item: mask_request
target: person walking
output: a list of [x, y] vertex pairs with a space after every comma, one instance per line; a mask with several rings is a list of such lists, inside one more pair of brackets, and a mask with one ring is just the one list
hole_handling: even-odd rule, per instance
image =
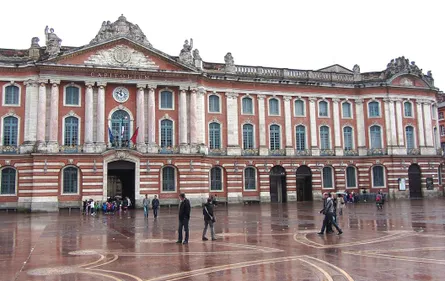
[[[179, 197], [181, 201], [179, 209], [179, 220], [178, 235], [178, 239], [176, 243], [188, 244], [189, 236], [189, 222], [190, 218], [191, 206], [189, 200], [186, 198], [184, 193], [181, 193]], [[182, 242], [183, 236], [183, 230], [184, 229], [185, 234], [185, 238]]]
[[154, 218], [156, 219], [158, 215], [158, 209], [160, 204], [158, 199], [156, 194], [155, 196], [154, 194], [154, 199], [152, 201], [152, 206]]
[[[327, 202], [328, 194], [326, 191], [324, 194], [323, 192], [323, 199], [322, 197], [323, 203], [323, 207], [321, 211], [320, 212], [320, 213], [325, 215], [326, 213], [326, 206]], [[332, 226], [331, 222], [330, 224], [329, 222], [327, 225], [327, 233], [333, 233]]]
[[148, 198], [148, 196], [149, 195], [145, 194], [145, 198], [143, 200], [144, 216], [146, 218], [148, 218], [148, 214], [150, 201]]
[[212, 241], [216, 240], [214, 229], [214, 224], [216, 221], [213, 210], [212, 198], [208, 198], [206, 203], [204, 204], [203, 208], [204, 224], [204, 228], [202, 236], [202, 241], [207, 241], [206, 235], [208, 226], [210, 226], [211, 237]]
[[325, 217], [323, 223], [322, 228], [320, 232], [317, 233], [323, 236], [325, 228], [328, 226], [329, 222], [330, 223], [336, 228], [338, 232], [337, 234], [340, 235], [343, 233], [342, 231], [334, 219], [334, 207], [333, 200], [330, 193], [328, 193], [325, 207]]
[[345, 201], [343, 196], [341, 193], [339, 196], [339, 214], [340, 216], [343, 215], [343, 209], [345, 205]]

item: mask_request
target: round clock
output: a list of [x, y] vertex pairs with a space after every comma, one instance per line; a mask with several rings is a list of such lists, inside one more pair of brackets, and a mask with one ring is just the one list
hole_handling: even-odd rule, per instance
[[118, 87], [114, 89], [113, 94], [114, 99], [118, 102], [122, 103], [127, 101], [129, 97], [129, 90], [124, 87]]

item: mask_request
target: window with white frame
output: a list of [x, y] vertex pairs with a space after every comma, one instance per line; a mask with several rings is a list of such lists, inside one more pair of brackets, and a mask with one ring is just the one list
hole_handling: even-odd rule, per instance
[[222, 191], [222, 169], [219, 167], [213, 167], [210, 172], [210, 178], [211, 176], [210, 183], [211, 183], [210, 190], [213, 191]]
[[381, 128], [380, 126], [374, 125], [370, 127], [370, 131], [371, 149], [381, 149], [382, 147]]
[[161, 123], [161, 147], [165, 148], [168, 147], [172, 147], [173, 145], [173, 121], [169, 120], [162, 120]]
[[353, 148], [353, 137], [352, 128], [348, 126], [347, 126], [343, 128], [344, 142], [344, 149], [347, 150], [352, 150]]
[[167, 166], [162, 169], [162, 191], [165, 192], [174, 192], [176, 189], [175, 170], [173, 167]]
[[8, 85], [10, 86], [6, 86], [5, 89], [4, 105], [19, 105], [19, 94], [20, 90], [18, 86], [14, 85]]
[[1, 191], [0, 193], [3, 195], [12, 195], [16, 193], [16, 171], [14, 168], [6, 167], [1, 170]]
[[329, 116], [328, 107], [328, 103], [325, 101], [320, 101], [319, 104], [319, 117], [327, 117]]
[[280, 128], [279, 126], [274, 124], [270, 126], [270, 150], [279, 150], [280, 148]]
[[8, 116], [3, 119], [3, 146], [17, 146], [18, 142], [18, 118], [17, 118], [13, 116]]
[[209, 124], [209, 148], [212, 149], [220, 149], [221, 147], [221, 126], [220, 124], [216, 122], [213, 122]]
[[412, 126], [408, 126], [405, 128], [406, 140], [407, 149], [414, 149], [415, 147], [414, 132], [414, 128]]
[[333, 188], [333, 175], [332, 168], [330, 167], [324, 167], [323, 170], [323, 188]]
[[65, 89], [65, 105], [70, 106], [79, 106], [80, 104], [80, 90], [78, 87], [74, 86], [67, 86]]
[[413, 110], [412, 106], [413, 107], [411, 102], [408, 101], [404, 103], [404, 113], [405, 117], [413, 117]]
[[347, 188], [352, 188], [357, 187], [356, 180], [356, 169], [355, 167], [349, 166], [346, 170], [346, 180]]
[[209, 98], [209, 112], [216, 113], [220, 112], [220, 97], [216, 95], [210, 95]]
[[349, 102], [346, 102], [342, 103], [342, 110], [343, 118], [352, 118], [352, 114], [351, 105]]
[[162, 91], [160, 94], [160, 101], [161, 109], [173, 109], [173, 93], [170, 91]]
[[438, 116], [439, 118], [439, 120], [443, 120], [444, 118], [444, 112], [439, 112]]
[[74, 117], [66, 117], [65, 120], [64, 142], [65, 147], [66, 146], [77, 146], [78, 144], [79, 138], [78, 140], [79, 132], [79, 122], [78, 118]]
[[253, 114], [253, 103], [252, 98], [248, 97], [244, 97], [242, 100], [242, 110], [243, 114]]
[[298, 125], [296, 128], [296, 150], [299, 151], [304, 151], [306, 148], [306, 141], [305, 126], [301, 125]]
[[321, 126], [320, 129], [320, 148], [324, 150], [329, 150], [330, 148], [330, 142], [329, 131], [329, 127], [325, 126]]
[[440, 134], [441, 136], [445, 136], [445, 125], [440, 125]]
[[373, 101], [368, 103], [368, 111], [369, 117], [380, 117], [380, 112], [379, 103], [377, 101]]
[[78, 192], [78, 171], [77, 167], [68, 167], [64, 169], [63, 170], [63, 194], [77, 194]]
[[254, 140], [253, 125], [249, 124], [244, 124], [243, 127], [243, 149], [253, 149], [254, 147]]
[[247, 190], [255, 190], [256, 188], [256, 171], [255, 169], [251, 167], [247, 167], [244, 171], [244, 189]]
[[305, 112], [304, 101], [300, 100], [296, 100], [295, 103], [295, 116], [300, 117], [305, 116]]
[[373, 187], [384, 187], [384, 170], [382, 166], [375, 166], [372, 168], [373, 182]]
[[269, 115], [279, 115], [279, 103], [278, 99], [274, 98], [270, 98], [272, 99], [269, 99]]

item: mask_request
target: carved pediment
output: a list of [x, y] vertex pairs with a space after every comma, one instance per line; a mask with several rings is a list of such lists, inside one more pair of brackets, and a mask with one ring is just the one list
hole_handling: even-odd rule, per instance
[[97, 52], [89, 57], [84, 63], [87, 65], [116, 66], [121, 67], [148, 68], [153, 69], [159, 68], [152, 59], [143, 53], [129, 47], [125, 45], [118, 45], [114, 47], [109, 49], [96, 51]]

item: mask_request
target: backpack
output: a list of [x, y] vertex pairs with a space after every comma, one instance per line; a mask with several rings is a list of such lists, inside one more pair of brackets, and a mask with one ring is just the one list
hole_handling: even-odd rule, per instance
[[377, 195], [376, 200], [377, 202], [381, 201], [381, 195], [379, 195], [381, 194]]

